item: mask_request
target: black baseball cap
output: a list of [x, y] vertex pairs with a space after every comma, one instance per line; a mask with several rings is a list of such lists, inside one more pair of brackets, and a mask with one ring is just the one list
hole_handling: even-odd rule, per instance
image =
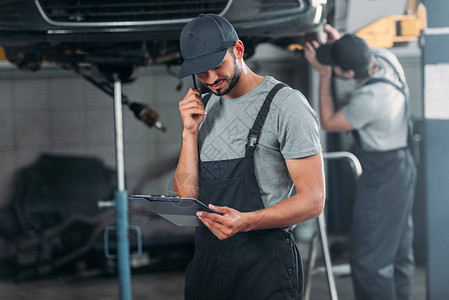
[[185, 25], [181, 32], [180, 41], [181, 54], [184, 60], [181, 67], [178, 77], [181, 78], [186, 76], [211, 70], [219, 66], [225, 57], [227, 49], [233, 46], [239, 38], [233, 26], [224, 17], [213, 14], [202, 14], [197, 17]]
[[341, 67], [344, 71], [351, 70], [358, 72], [363, 72], [370, 64], [372, 52], [369, 46], [365, 40], [353, 34], [346, 34], [337, 41], [320, 46], [317, 50], [316, 57], [321, 64]]

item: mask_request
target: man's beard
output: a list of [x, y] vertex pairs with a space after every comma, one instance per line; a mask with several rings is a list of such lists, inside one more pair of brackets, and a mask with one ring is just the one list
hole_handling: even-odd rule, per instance
[[[225, 79], [226, 82], [228, 82], [228, 87], [224, 90], [218, 89], [220, 90], [211, 90], [214, 94], [218, 96], [222, 96], [228, 94], [235, 86], [238, 82], [241, 76], [241, 68], [239, 64], [238, 63], [236, 58], [234, 58], [234, 71], [230, 78], [229, 79]], [[214, 83], [210, 85], [213, 85], [217, 83], [217, 82]]]

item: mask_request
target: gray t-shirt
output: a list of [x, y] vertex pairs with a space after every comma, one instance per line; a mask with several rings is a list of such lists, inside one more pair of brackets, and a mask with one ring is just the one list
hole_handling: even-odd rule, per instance
[[[300, 92], [289, 87], [284, 87], [275, 96], [260, 135], [260, 139], [254, 155], [255, 172], [261, 194], [265, 207], [270, 207], [289, 197], [294, 186], [284, 160], [307, 157], [321, 152], [321, 147], [319, 139], [319, 124], [317, 115]], [[269, 91], [279, 82], [271, 77], [266, 77], [263, 82], [246, 94], [237, 98], [230, 99], [212, 95], [206, 107], [207, 114], [201, 125], [199, 133], [199, 148], [201, 161], [211, 161], [235, 159], [244, 157], [246, 141], [249, 131]]]
[[[405, 103], [406, 99], [402, 93], [390, 84], [382, 83], [363, 85], [369, 79], [382, 77], [388, 79], [401, 86], [399, 80], [392, 67], [385, 61], [387, 60], [392, 64], [398, 72], [403, 82], [406, 83], [403, 69], [395, 55], [390, 50], [379, 48], [373, 49], [373, 53], [376, 57], [377, 63], [381, 68], [380, 70], [360, 83], [352, 94], [350, 101], [343, 109], [343, 113], [351, 125], [359, 132], [363, 149], [367, 151], [384, 151], [401, 148], [407, 146], [407, 120], [405, 112]], [[406, 87], [406, 92], [408, 95], [408, 87]]]

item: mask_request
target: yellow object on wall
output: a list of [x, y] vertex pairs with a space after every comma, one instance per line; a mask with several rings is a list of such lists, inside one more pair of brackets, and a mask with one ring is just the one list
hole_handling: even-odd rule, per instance
[[415, 14], [411, 15], [387, 16], [379, 19], [359, 30], [355, 34], [365, 39], [370, 46], [370, 47], [374, 48], [378, 47], [389, 48], [393, 47], [395, 43], [407, 42], [417, 40], [419, 37], [422, 30], [427, 27], [426, 16], [426, 10], [423, 4], [418, 4]]
[[0, 61], [7, 61], [7, 60], [6, 56], [2, 47], [0, 47]]

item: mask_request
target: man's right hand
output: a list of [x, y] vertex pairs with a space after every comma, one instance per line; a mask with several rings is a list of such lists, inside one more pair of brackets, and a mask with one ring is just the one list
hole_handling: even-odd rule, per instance
[[331, 72], [331, 67], [329, 66], [323, 65], [319, 62], [318, 61], [316, 57], [316, 50], [319, 46], [319, 43], [316, 41], [312, 41], [310, 42], [306, 42], [304, 49], [304, 53], [306, 60], [310, 63], [312, 67], [316, 69], [320, 75], [321, 76], [330, 76]]
[[179, 104], [179, 108], [184, 131], [185, 133], [196, 134], [198, 133], [199, 125], [203, 121], [204, 117], [207, 113], [204, 109], [203, 103], [201, 99], [201, 94], [199, 89], [195, 89], [191, 88], [188, 92], [184, 98]]

